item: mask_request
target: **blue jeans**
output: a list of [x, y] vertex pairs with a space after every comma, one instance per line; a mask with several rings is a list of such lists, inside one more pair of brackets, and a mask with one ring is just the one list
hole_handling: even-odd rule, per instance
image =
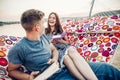
[[96, 75], [99, 80], [120, 80], [120, 71], [115, 68], [109, 64], [102, 62], [98, 62], [94, 63], [92, 62], [87, 63], [89, 64], [93, 71]]
[[[93, 71], [96, 75], [98, 79], [99, 80], [120, 80], [120, 71], [115, 68], [112, 66], [106, 63], [102, 62], [92, 63], [94, 62], [88, 62], [88, 63], [92, 69]], [[76, 80], [78, 80], [74, 78], [76, 77], [73, 77], [67, 69], [68, 68], [63, 68], [57, 72], [51, 77], [47, 80]]]
[[73, 77], [67, 69], [65, 66], [64, 68], [62, 68], [48, 79], [46, 80], [76, 80], [75, 77]]

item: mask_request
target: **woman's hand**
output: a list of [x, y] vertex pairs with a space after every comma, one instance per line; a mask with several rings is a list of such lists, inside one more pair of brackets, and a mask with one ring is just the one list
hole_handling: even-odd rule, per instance
[[59, 39], [60, 40], [56, 40], [58, 41], [56, 42], [63, 43], [64, 40], [63, 39]]
[[30, 76], [29, 74], [29, 79], [27, 80], [34, 80], [35, 76], [37, 76], [39, 73], [39, 71], [34, 71], [36, 72], [31, 72]]
[[55, 44], [56, 42], [57, 44], [57, 40], [52, 40], [51, 43]]
[[71, 44], [68, 40], [60, 39], [56, 41], [60, 43], [69, 44], [67, 45]]

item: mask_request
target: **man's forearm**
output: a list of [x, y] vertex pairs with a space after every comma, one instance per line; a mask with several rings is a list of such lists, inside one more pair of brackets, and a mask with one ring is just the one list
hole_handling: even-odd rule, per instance
[[14, 78], [20, 80], [29, 80], [30, 75], [26, 73], [16, 70], [12, 71], [9, 71], [9, 75]]
[[59, 54], [56, 48], [54, 51], [53, 49], [53, 59], [59, 60], [58, 59]]

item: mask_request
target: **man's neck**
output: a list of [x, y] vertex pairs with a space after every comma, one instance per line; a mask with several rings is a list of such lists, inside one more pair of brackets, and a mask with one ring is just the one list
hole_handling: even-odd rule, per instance
[[38, 34], [32, 33], [27, 33], [26, 36], [29, 40], [40, 40], [40, 36], [42, 35]]

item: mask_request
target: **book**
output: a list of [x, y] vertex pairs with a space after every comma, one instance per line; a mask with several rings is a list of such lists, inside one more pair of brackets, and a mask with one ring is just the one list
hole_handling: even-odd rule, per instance
[[60, 35], [53, 35], [52, 40], [58, 40], [62, 38], [62, 36]]
[[67, 33], [65, 32], [61, 33], [63, 34], [53, 35], [52, 40], [58, 40], [64, 38]]
[[47, 68], [44, 72], [37, 76], [34, 80], [46, 80], [47, 79], [60, 69], [59, 66], [59, 64], [57, 63], [52, 63], [54, 64], [50, 65], [51, 66]]

